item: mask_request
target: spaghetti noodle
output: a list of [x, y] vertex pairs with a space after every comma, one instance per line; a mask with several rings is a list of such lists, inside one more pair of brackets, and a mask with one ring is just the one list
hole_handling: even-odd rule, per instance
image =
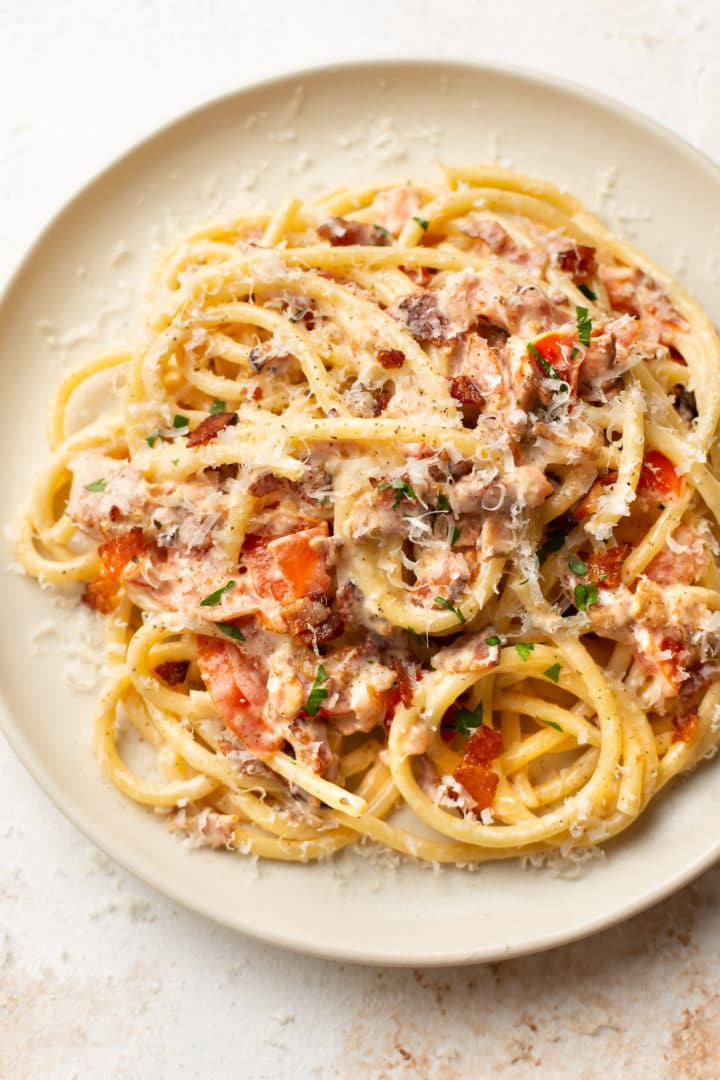
[[[706, 315], [675, 281], [615, 236], [574, 198], [539, 180], [494, 167], [445, 168], [442, 183], [390, 183], [339, 189], [309, 203], [290, 198], [271, 214], [252, 214], [192, 235], [168, 253], [153, 282], [147, 341], [135, 350], [94, 360], [65, 380], [56, 394], [47, 428], [53, 457], [20, 521], [18, 551], [28, 572], [45, 582], [84, 582], [84, 601], [105, 615], [109, 678], [94, 732], [97, 755], [109, 778], [130, 798], [167, 815], [168, 826], [205, 843], [284, 860], [316, 860], [363, 838], [418, 858], [457, 864], [602, 843], [633, 822], [667, 781], [713, 749], [719, 736], [720, 579], [716, 533], [720, 507], [715, 440], [720, 404], [720, 343]], [[69, 432], [68, 410], [77, 389], [111, 369], [126, 373], [122, 409]], [[157, 776], [132, 770], [121, 755], [121, 733], [130, 725], [157, 754]]]

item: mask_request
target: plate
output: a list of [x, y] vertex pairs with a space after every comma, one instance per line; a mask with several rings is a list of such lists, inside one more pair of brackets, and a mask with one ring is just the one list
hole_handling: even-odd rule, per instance
[[[438, 159], [456, 163], [493, 161], [544, 177], [574, 191], [621, 232], [680, 276], [712, 314], [717, 308], [720, 173], [685, 143], [628, 110], [575, 87], [508, 70], [459, 64], [382, 62], [303, 72], [235, 93], [187, 115], [136, 147], [88, 185], [45, 230], [13, 279], [0, 308], [0, 356], [5, 367], [0, 422], [5, 448], [0, 463], [3, 521], [10, 520], [44, 459], [44, 411], [60, 373], [99, 351], [133, 342], [141, 332], [143, 287], [160, 250], [177, 235], [207, 221], [296, 192], [303, 195], [338, 184], [384, 177], [434, 176]], [[110, 856], [163, 893], [221, 923], [275, 943], [329, 957], [387, 964], [440, 964], [495, 960], [578, 939], [656, 902], [700, 873], [720, 852], [720, 765], [709, 763], [657, 800], [638, 823], [572, 880], [515, 863], [491, 864], [474, 873], [455, 869], [434, 870], [363, 851], [320, 865], [258, 865], [239, 856], [188, 850], [156, 819], [120, 795], [101, 774], [90, 749], [96, 695], [91, 644], [78, 634], [77, 619], [10, 566], [3, 579], [4, 609], [0, 632], [4, 730], [20, 758], [61, 810]]]

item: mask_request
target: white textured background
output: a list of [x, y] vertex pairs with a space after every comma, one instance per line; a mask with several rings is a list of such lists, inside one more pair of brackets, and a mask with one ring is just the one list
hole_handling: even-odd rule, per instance
[[[305, 959], [247, 940], [177, 908], [120, 870], [87, 843], [48, 802], [0, 739], [0, 1077], [227, 1077], [410, 1078], [453, 1080], [490, 1077], [716, 1079], [720, 1071], [720, 868], [648, 913], [591, 940], [534, 958], [460, 970], [389, 972]], [[478, 2], [471, 0], [318, 0], [248, 3], [243, 0], [113, 0], [0, 0], [0, 281], [5, 278], [48, 216], [90, 175], [150, 130], [203, 100], [284, 70], [344, 59], [418, 55], [499, 61], [573, 78], [654, 116], [720, 161], [720, 20], [716, 0], [682, 4], [661, 0]], [[579, 152], [592, 151], [592, 132]]]

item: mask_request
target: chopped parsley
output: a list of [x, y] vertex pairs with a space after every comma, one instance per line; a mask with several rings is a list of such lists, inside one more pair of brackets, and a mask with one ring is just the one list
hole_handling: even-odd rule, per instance
[[483, 724], [483, 707], [481, 701], [473, 711], [466, 708], [459, 708], [455, 715], [450, 729], [465, 735], [469, 735]]
[[496, 634], [485, 639], [485, 643], [489, 646], [493, 647], [494, 646], [498, 646], [501, 644], [501, 640]]
[[246, 639], [245, 635], [234, 625], [232, 623], [222, 622], [217, 622], [215, 625], [222, 633], [234, 640], [244, 642]]
[[574, 346], [571, 352], [570, 357], [571, 360], [574, 360], [577, 355], [578, 355], [580, 351], [578, 347]]
[[417, 644], [421, 645], [425, 644], [425, 639], [411, 626], [407, 626], [406, 629], [413, 641]]
[[575, 605], [579, 611], [587, 612], [588, 608], [599, 604], [597, 583], [591, 583], [589, 584], [579, 584], [575, 587], [574, 594], [574, 599]]
[[579, 341], [583, 345], [590, 346], [590, 337], [592, 329], [592, 321], [587, 308], [578, 305], [576, 308], [576, 315]]
[[107, 486], [107, 482], [104, 478], [100, 478], [90, 483], [85, 485], [85, 489], [91, 492], [103, 492]]
[[459, 539], [461, 535], [461, 530], [458, 526], [454, 526], [451, 537], [450, 542], [450, 547], [454, 546]]
[[578, 286], [579, 290], [585, 297], [591, 301], [597, 301], [597, 296], [594, 292], [588, 285], [583, 283]]
[[415, 215], [413, 215], [413, 219], [425, 232], [429, 226], [429, 220], [423, 218]]
[[210, 406], [209, 411], [210, 415], [215, 415], [226, 412], [226, 402], [219, 399], [215, 399]]
[[205, 597], [200, 603], [200, 606], [217, 606], [221, 601], [224, 594], [236, 585], [235, 580], [229, 580], [226, 584], [214, 592]]
[[546, 725], [551, 727], [560, 732], [565, 732], [561, 725], [548, 719], [544, 718], [539, 718], [539, 722]]
[[568, 558], [568, 565], [572, 573], [578, 576], [585, 576], [588, 572], [588, 566], [580, 559], [576, 555], [572, 554]]
[[189, 426], [189, 418], [180, 414], [176, 414], [173, 419], [172, 425], [174, 429], [181, 429]]
[[561, 666], [559, 663], [555, 663], [544, 671], [544, 675], [552, 681], [557, 684], [559, 680], [561, 670]]
[[446, 610], [452, 611], [461, 624], [465, 624], [467, 621], [460, 608], [453, 605], [450, 600], [442, 597], [436, 597], [434, 602], [436, 606], [440, 607]]
[[441, 493], [438, 497], [436, 507], [437, 512], [449, 512], [451, 508], [448, 500], [445, 494]]
[[319, 507], [323, 507], [328, 503], [329, 499], [329, 496], [325, 495], [323, 495], [320, 499], [318, 503]]
[[323, 665], [319, 664], [314, 681], [304, 707], [303, 711], [310, 716], [316, 716], [320, 710], [322, 703], [328, 696], [328, 691], [324, 688], [323, 684], [327, 682], [328, 676]]
[[160, 429], [157, 429], [149, 435], [146, 439], [147, 444], [152, 448], [157, 440], [161, 437], [161, 433]]
[[384, 239], [391, 243], [393, 238], [389, 230], [379, 224], [373, 223], [373, 229]]
[[560, 376], [553, 366], [548, 362], [536, 346], [531, 342], [527, 344], [527, 349], [533, 356], [538, 363], [545, 375], [550, 378], [556, 379], [560, 379]]
[[515, 645], [515, 649], [523, 662], [527, 661], [531, 652], [533, 652], [535, 647], [534, 643], [518, 642]]
[[538, 549], [537, 555], [540, 566], [544, 563], [550, 554], [556, 552], [561, 549], [564, 544], [566, 538], [566, 534], [559, 530], [549, 534], [543, 545]]
[[400, 478], [396, 478], [384, 482], [377, 487], [378, 491], [392, 490], [394, 494], [393, 509], [399, 505], [403, 498], [407, 498], [415, 501], [419, 501], [417, 495], [409, 484]]

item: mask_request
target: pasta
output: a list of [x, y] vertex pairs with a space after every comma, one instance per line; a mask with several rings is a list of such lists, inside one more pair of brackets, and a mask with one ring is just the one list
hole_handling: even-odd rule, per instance
[[[444, 168], [441, 182], [398, 181], [345, 188], [201, 230], [169, 251], [152, 282], [146, 340], [135, 348], [92, 361], [62, 382], [47, 423], [52, 457], [20, 519], [18, 551], [27, 572], [46, 583], [80, 583], [85, 603], [105, 616], [109, 676], [96, 722], [95, 747], [102, 768], [124, 795], [166, 816], [168, 827], [203, 843], [280, 860], [315, 860], [364, 839], [423, 860], [459, 864], [598, 845], [628, 827], [667, 782], [713, 750], [720, 735], [720, 581], [717, 538], [720, 504], [715, 440], [720, 406], [720, 343], [707, 316], [674, 280], [614, 235], [572, 196], [536, 179], [492, 166]], [[110, 373], [124, 377], [124, 392], [84, 427], [69, 423], [74, 394]], [[154, 751], [155, 772], [130, 767], [122, 746], [129, 729]]]

